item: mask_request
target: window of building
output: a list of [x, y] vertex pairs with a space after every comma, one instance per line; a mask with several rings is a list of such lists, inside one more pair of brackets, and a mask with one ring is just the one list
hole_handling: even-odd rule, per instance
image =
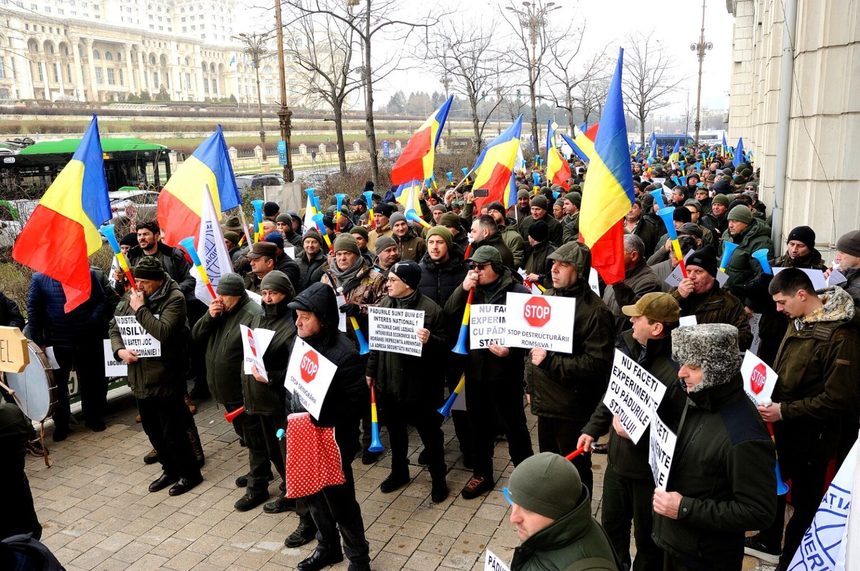
[[124, 85], [124, 77], [123, 70], [121, 69], [119, 69], [119, 83], [120, 85]]
[[99, 67], [98, 67], [96, 68], [95, 69], [95, 73], [96, 83], [98, 84], [102, 84], [103, 82], [103, 69]]
[[204, 89], [204, 93], [208, 94], [209, 92], [209, 83], [208, 79], [204, 78], [203, 81]]
[[101, 56], [99, 51], [94, 49], [93, 52], [93, 59], [96, 60], [100, 60], [101, 58]]
[[52, 65], [54, 80], [55, 84], [60, 82], [60, 71], [59, 64], [55, 63]]
[[114, 69], [110, 68], [107, 69], [107, 74], [108, 84], [111, 85], [115, 85], [115, 74]]
[[111, 52], [107, 51], [105, 54], [105, 60], [109, 61], [113, 61], [113, 55]]
[[6, 77], [5, 70], [5, 58], [1, 57], [0, 58], [0, 79], [4, 79]]

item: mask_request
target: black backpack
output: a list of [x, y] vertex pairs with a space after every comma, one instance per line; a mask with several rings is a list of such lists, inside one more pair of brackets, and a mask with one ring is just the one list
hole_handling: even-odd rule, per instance
[[28, 533], [8, 537], [0, 541], [0, 568], [11, 571], [66, 571], [47, 546], [35, 539]]

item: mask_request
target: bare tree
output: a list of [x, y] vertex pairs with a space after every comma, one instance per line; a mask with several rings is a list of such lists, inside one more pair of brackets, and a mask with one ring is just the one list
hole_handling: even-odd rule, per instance
[[343, 22], [333, 19], [310, 15], [302, 15], [292, 29], [284, 48], [286, 54], [297, 64], [304, 81], [296, 82], [304, 87], [302, 94], [312, 100], [320, 100], [332, 108], [336, 134], [339, 169], [341, 174], [347, 174], [346, 149], [343, 128], [343, 115], [345, 104], [350, 95], [362, 86], [362, 81], [357, 69], [353, 67], [354, 31]]
[[579, 89], [576, 99], [577, 104], [582, 113], [583, 120], [587, 125], [593, 113], [599, 120], [608, 91], [609, 85], [609, 78], [605, 76], [601, 77], [591, 77], [587, 78], [579, 85]]
[[681, 79], [672, 79], [672, 58], [665, 54], [658, 40], [653, 39], [653, 32], [646, 35], [638, 34], [625, 54], [624, 62], [623, 89], [625, 105], [629, 113], [635, 117], [639, 123], [640, 135], [640, 145], [645, 146], [645, 125], [650, 113], [667, 106], [672, 102], [666, 98], [680, 85]]
[[257, 33], [241, 33], [236, 37], [245, 44], [244, 52], [250, 59], [255, 70], [260, 128], [260, 134], [262, 157], [263, 164], [267, 162], [267, 157], [265, 139], [265, 130], [263, 120], [263, 112], [261, 98], [261, 93], [259, 69], [261, 60], [269, 53], [266, 44], [269, 39], [270, 33], [259, 34]]
[[581, 85], [598, 79], [605, 78], [605, 50], [595, 55], [581, 67], [581, 72], [575, 72], [576, 62], [579, 55], [585, 34], [580, 29], [567, 37], [574, 35], [578, 38], [575, 42], [558, 42], [550, 45], [547, 72], [552, 83], [549, 97], [555, 106], [566, 111], [568, 115], [568, 121], [571, 135], [575, 124], [574, 111], [579, 105], [578, 95]]
[[[283, 2], [302, 15], [319, 15], [337, 21], [351, 29], [361, 46], [361, 67], [362, 83], [365, 89], [366, 136], [368, 141], [372, 175], [375, 183], [379, 186], [379, 163], [373, 111], [374, 100], [373, 81], [380, 78], [375, 72], [375, 64], [372, 48], [374, 39], [390, 31], [399, 31], [399, 36], [392, 39], [405, 43], [411, 33], [420, 28], [427, 29], [437, 23], [440, 16], [427, 16], [414, 21], [405, 20], [396, 16], [398, 9], [402, 9], [402, 2], [394, 0], [368, 0], [289, 0]], [[393, 54], [386, 64], [399, 61], [399, 54]], [[389, 69], [397, 68], [395, 62]]]
[[[501, 94], [508, 89], [500, 83], [503, 75], [511, 66], [501, 67], [499, 53], [493, 46], [493, 34], [480, 25], [465, 24], [459, 25], [453, 22], [448, 22], [435, 34], [435, 39], [429, 46], [425, 58], [441, 75], [446, 76], [449, 82], [446, 88], [457, 94], [464, 96], [468, 100], [473, 130], [473, 150], [477, 156], [482, 146], [483, 132], [489, 119], [502, 101]], [[486, 29], [492, 30], [495, 26], [491, 23]]]

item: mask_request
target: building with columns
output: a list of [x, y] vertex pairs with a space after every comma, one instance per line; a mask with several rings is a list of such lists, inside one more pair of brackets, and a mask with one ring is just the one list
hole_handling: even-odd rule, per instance
[[860, 82], [860, 4], [847, 0], [726, 0], [726, 9], [734, 16], [733, 37], [733, 60], [728, 133], [732, 143], [743, 136], [745, 149], [753, 151], [756, 166], [761, 168], [761, 197], [773, 212], [774, 243], [783, 250], [787, 235], [794, 226], [809, 225], [816, 231], [818, 244], [826, 251], [843, 233], [860, 228], [860, 162], [857, 158], [860, 151], [860, 89], [853, 89], [854, 82]]
[[[242, 45], [235, 40], [233, 27], [234, 7], [231, 1], [200, 0], [0, 0], [0, 100], [59, 100], [89, 102], [123, 101], [143, 93], [175, 101], [203, 101], [235, 98], [238, 103], [257, 103], [255, 70]], [[280, 96], [276, 58], [264, 59], [260, 66], [261, 98], [264, 104], [276, 103]], [[287, 78], [292, 77], [292, 65], [287, 63]]]

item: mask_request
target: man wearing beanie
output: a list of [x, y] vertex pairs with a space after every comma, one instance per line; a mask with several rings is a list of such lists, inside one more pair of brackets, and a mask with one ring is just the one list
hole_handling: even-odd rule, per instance
[[813, 269], [824, 271], [828, 268], [822, 258], [821, 254], [815, 247], [815, 243], [816, 235], [813, 229], [808, 226], [798, 226], [791, 230], [788, 235], [786, 242], [786, 249], [785, 253], [773, 262], [773, 267], [789, 267]]
[[743, 391], [740, 373], [741, 354], [738, 345], [736, 327], [724, 324], [701, 324], [672, 330], [672, 350], [675, 361], [681, 365], [678, 375], [687, 394], [686, 404], [679, 414], [670, 413], [661, 403], [659, 416], [677, 435], [676, 451], [667, 482], [656, 488], [653, 499], [655, 543], [665, 552], [665, 570], [695, 570], [741, 571], [743, 561], [745, 532], [764, 528], [772, 522], [776, 511], [776, 487], [774, 446], [753, 404]]
[[297, 293], [307, 288], [311, 283], [315, 283], [319, 281], [328, 263], [327, 255], [322, 251], [323, 238], [318, 231], [311, 229], [304, 234], [302, 241], [302, 249], [296, 261], [300, 271], [300, 282], [296, 287]]
[[716, 236], [721, 236], [728, 230], [728, 220], [727, 216], [729, 203], [728, 197], [724, 194], [716, 194], [711, 203], [710, 211], [701, 218], [701, 224], [709, 229]]
[[579, 210], [581, 206], [581, 193], [573, 191], [566, 194], [564, 198], [564, 206], [563, 210], [565, 215], [561, 222], [563, 227], [563, 243], [578, 240], [579, 234]]
[[541, 220], [532, 224], [528, 230], [528, 240], [529, 246], [526, 257], [523, 262], [522, 267], [528, 280], [545, 288], [551, 287], [551, 270], [552, 262], [547, 257], [557, 249], [548, 242], [548, 228], [545, 221]]
[[[592, 516], [589, 491], [582, 483], [578, 473], [568, 461], [558, 454], [544, 452], [524, 460], [512, 473], [504, 495], [511, 506], [510, 521], [522, 543], [515, 549], [510, 571], [524, 571], [580, 569], [603, 571], [619, 571], [621, 567], [606, 534]], [[586, 565], [578, 568], [577, 562]]]
[[376, 255], [372, 260], [374, 269], [384, 275], [400, 258], [400, 251], [397, 243], [393, 237], [389, 236], [381, 236], [376, 243], [377, 251]]
[[739, 345], [743, 351], [748, 349], [752, 342], [752, 334], [743, 305], [739, 299], [727, 290], [721, 288], [716, 278], [718, 270], [715, 250], [709, 245], [692, 253], [685, 262], [688, 274], [671, 293], [681, 307], [681, 317], [694, 316], [697, 324], [722, 323], [737, 327]]
[[752, 253], [760, 249], [767, 249], [769, 259], [773, 254], [774, 249], [770, 234], [770, 229], [764, 222], [754, 218], [749, 207], [742, 205], [738, 205], [731, 209], [728, 215], [728, 229], [722, 236], [723, 243], [732, 242], [737, 246], [725, 267], [725, 271], [729, 278], [724, 287], [729, 289], [748, 306], [754, 305], [752, 299], [756, 297], [756, 289], [761, 289], [759, 282], [759, 277], [762, 271], [758, 261], [752, 257]]
[[838, 269], [847, 278], [847, 283], [840, 285], [854, 298], [855, 306], [860, 307], [860, 231], [855, 230], [845, 234], [838, 239], [836, 246], [836, 253], [833, 267]]
[[374, 229], [369, 232], [368, 249], [377, 253], [377, 248], [376, 243], [379, 238], [383, 236], [392, 236], [392, 229], [389, 220], [392, 215], [396, 210], [391, 204], [383, 203], [374, 208]]
[[530, 207], [530, 200], [531, 196], [528, 190], [524, 188], [520, 188], [517, 193], [517, 201], [513, 209], [512, 217], [519, 223], [531, 214]]
[[110, 324], [110, 337], [113, 356], [128, 365], [128, 384], [137, 401], [143, 427], [163, 468], [163, 474], [149, 485], [149, 492], [156, 492], [170, 486], [169, 496], [182, 495], [203, 481], [187, 431], [193, 429], [196, 434], [193, 418], [184, 402], [188, 346], [186, 332], [186, 306], [184, 296], [176, 283], [165, 273], [159, 258], [146, 255], [134, 268], [133, 273], [138, 289], [127, 292], [116, 308], [115, 317], [133, 317], [143, 331], [161, 343], [161, 351], [159, 356], [143, 356], [135, 349], [127, 348], [116, 318]]
[[[602, 400], [578, 439], [577, 448], [589, 450], [594, 441], [605, 434], [609, 433], [608, 460], [603, 485], [602, 508], [602, 523], [615, 549], [626, 568], [638, 571], [658, 571], [662, 569], [664, 555], [651, 538], [652, 522], [651, 503], [655, 485], [649, 464], [649, 431], [645, 431], [637, 445], [633, 442]], [[632, 328], [616, 338], [616, 349], [641, 366], [668, 388], [677, 385], [677, 366], [671, 359], [671, 331], [678, 326], [680, 307], [671, 295], [662, 292], [646, 294], [633, 305], [622, 306], [622, 313], [629, 318]], [[631, 568], [630, 551], [631, 521], [635, 534], [636, 552], [635, 563]], [[665, 398], [672, 399], [671, 390]]]
[[297, 252], [302, 248], [302, 237], [300, 233], [295, 231], [293, 227], [293, 213], [287, 212], [278, 215], [276, 219], [276, 229], [281, 233], [285, 240], [295, 247]]
[[463, 223], [463, 219], [454, 212], [447, 212], [440, 219], [440, 225], [448, 229], [452, 234], [454, 243], [464, 251], [469, 243], [467, 231], [464, 228]]
[[[533, 454], [522, 402], [523, 394], [522, 382], [525, 351], [520, 348], [509, 348], [492, 342], [487, 348], [473, 347], [466, 352], [465, 379], [468, 387], [467, 412], [471, 422], [474, 463], [472, 476], [461, 492], [464, 499], [473, 499], [494, 488], [493, 450], [499, 421], [507, 438], [510, 457], [515, 466]], [[508, 292], [528, 293], [527, 289], [513, 278], [511, 270], [504, 266], [498, 250], [490, 245], [476, 248], [470, 259], [470, 269], [460, 287], [456, 288], [443, 307], [450, 323], [459, 322], [462, 318], [470, 291], [474, 290], [473, 303], [505, 305]]]
[[656, 225], [648, 218], [643, 215], [643, 203], [641, 197], [632, 202], [630, 209], [625, 217], [624, 223], [625, 233], [637, 236], [642, 240], [645, 250], [645, 260], [652, 255], [658, 243], [658, 238], [660, 234]]
[[368, 249], [369, 231], [363, 226], [358, 225], [352, 227], [349, 232], [353, 237], [358, 245], [362, 255], [372, 266], [373, 262], [374, 256]]
[[[568, 242], [547, 257], [552, 261], [551, 279], [553, 287], [543, 295], [575, 298], [575, 313], [570, 325], [573, 338], [572, 352], [566, 353], [533, 348], [525, 365], [525, 382], [532, 413], [538, 417], [538, 438], [540, 451], [567, 454], [576, 449], [578, 439], [582, 429], [594, 412], [607, 386], [613, 358], [613, 342], [616, 336], [611, 313], [601, 299], [591, 289], [587, 281], [591, 267], [591, 251], [579, 242]], [[587, 453], [572, 460], [585, 487], [591, 490], [593, 485], [591, 457]]]
[[513, 259], [514, 268], [521, 268], [525, 254], [525, 243], [517, 230], [516, 221], [506, 216], [504, 207], [501, 203], [496, 201], [487, 205], [487, 214], [493, 218], [497, 225], [497, 230], [500, 235], [502, 240], [511, 252]]
[[[243, 346], [240, 325], [249, 325], [254, 316], [262, 315], [262, 308], [248, 297], [243, 281], [237, 274], [227, 273], [222, 276], [216, 288], [217, 297], [210, 305], [208, 311], [192, 328], [192, 338], [199, 345], [205, 347], [205, 356], [207, 364], [207, 380], [212, 397], [229, 413], [243, 406], [242, 381]], [[266, 458], [265, 447], [259, 423], [249, 423], [247, 415], [239, 415], [232, 424], [237, 434], [249, 448], [249, 459], [252, 463], [249, 473], [236, 481], [238, 487], [247, 487], [247, 493], [235, 503], [234, 507], [239, 511], [247, 511], [268, 499], [268, 482], [273, 477], [268, 462], [260, 462], [259, 457]], [[258, 242], [255, 247], [268, 243]]]
[[379, 307], [420, 311], [424, 311], [423, 326], [413, 334], [422, 345], [421, 356], [413, 356], [391, 351], [371, 350], [365, 374], [369, 384], [377, 383], [380, 406], [384, 410], [391, 446], [391, 473], [381, 484], [380, 489], [383, 494], [394, 492], [410, 482], [407, 425], [415, 427], [425, 448], [424, 452], [432, 481], [431, 498], [433, 503], [439, 503], [448, 497], [443, 435], [441, 428], [442, 417], [436, 411], [443, 403], [444, 370], [439, 363], [449, 355], [451, 343], [445, 332], [443, 312], [436, 303], [417, 290], [422, 275], [419, 265], [411, 260], [395, 263], [387, 277], [388, 294], [379, 301]]
[[519, 226], [520, 233], [524, 241], [527, 241], [528, 235], [528, 227], [535, 222], [542, 219], [548, 226], [548, 236], [549, 242], [556, 246], [560, 246], [563, 242], [563, 228], [560, 222], [548, 214], [550, 208], [548, 199], [542, 195], [537, 195], [531, 199], [530, 206], [530, 215], [520, 221]]
[[424, 239], [417, 235], [406, 220], [404, 215], [398, 212], [392, 215], [390, 221], [392, 229], [392, 237], [397, 245], [399, 252], [399, 259], [403, 261], [415, 261], [416, 263], [423, 257], [426, 250], [426, 245]]

